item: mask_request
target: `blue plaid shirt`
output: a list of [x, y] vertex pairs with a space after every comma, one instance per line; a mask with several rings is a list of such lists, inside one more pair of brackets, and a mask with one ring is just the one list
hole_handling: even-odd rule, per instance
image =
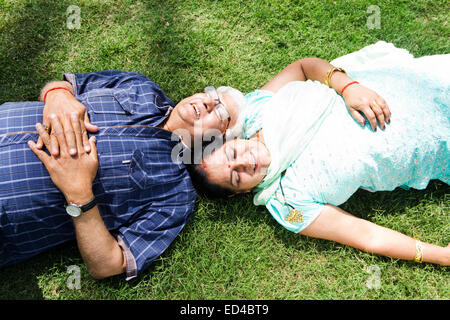
[[[99, 164], [99, 169], [93, 184], [93, 191], [97, 199], [100, 213], [106, 226], [116, 238], [126, 254], [127, 264], [127, 279], [131, 279], [144, 269], [167, 248], [187, 222], [193, 213], [196, 195], [184, 163], [172, 160], [173, 150], [178, 150], [179, 139], [174, 139], [172, 133], [154, 127], [166, 120], [174, 104], [155, 83], [139, 73], [116, 71], [103, 71], [86, 74], [65, 74], [64, 79], [72, 83], [77, 99], [86, 106], [91, 122], [99, 126], [99, 130], [96, 134]], [[74, 226], [64, 207], [65, 199], [53, 183], [45, 167], [26, 144], [28, 140], [37, 141], [38, 136], [34, 125], [42, 120], [43, 102], [17, 102], [0, 105], [0, 266], [15, 264], [63, 242], [75, 239]]]

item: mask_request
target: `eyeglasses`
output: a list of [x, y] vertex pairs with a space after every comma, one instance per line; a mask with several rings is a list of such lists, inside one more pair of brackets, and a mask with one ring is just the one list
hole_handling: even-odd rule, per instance
[[226, 127], [228, 128], [231, 118], [226, 108], [224, 103], [219, 99], [219, 96], [214, 86], [209, 86], [205, 88], [205, 93], [211, 98], [217, 101], [216, 106], [215, 104], [214, 110], [221, 121], [227, 121], [227, 123]]

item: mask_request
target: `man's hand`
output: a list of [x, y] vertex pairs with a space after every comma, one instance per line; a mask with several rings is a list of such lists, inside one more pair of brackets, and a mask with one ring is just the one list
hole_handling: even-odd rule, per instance
[[30, 148], [43, 163], [47, 169], [53, 182], [64, 195], [67, 201], [77, 204], [82, 204], [92, 199], [92, 183], [97, 173], [98, 167], [98, 161], [96, 143], [95, 137], [91, 137], [88, 141], [91, 151], [87, 153], [83, 145], [81, 123], [77, 113], [70, 114], [70, 124], [74, 131], [74, 136], [76, 151], [73, 157], [69, 152], [69, 146], [66, 140], [65, 132], [63, 127], [54, 113], [49, 116], [52, 132], [53, 140], [40, 123], [36, 124], [36, 128], [42, 141], [49, 150], [52, 141], [56, 140], [61, 148], [58, 156], [49, 155], [44, 151], [39, 149], [35, 143], [31, 141], [28, 142]]
[[377, 125], [377, 119], [380, 126], [384, 131], [385, 127], [385, 122], [390, 123], [390, 119], [391, 113], [385, 100], [374, 91], [359, 84], [354, 84], [345, 89], [343, 97], [349, 111], [355, 120], [359, 122], [361, 125], [365, 125], [365, 120], [360, 113], [361, 112], [366, 116], [370, 123], [373, 131], [376, 131]]
[[[79, 205], [85, 204], [93, 199], [92, 183], [97, 173], [98, 167], [98, 160], [95, 136], [88, 140], [91, 151], [87, 153], [82, 143], [81, 121], [76, 113], [71, 113], [70, 118], [74, 134], [76, 152], [74, 156], [70, 155], [63, 127], [54, 113], [49, 115], [53, 135], [60, 147], [58, 156], [49, 155], [44, 151], [39, 149], [33, 141], [28, 142], [31, 149], [43, 163], [47, 169], [53, 182], [65, 196], [67, 202]], [[122, 273], [126, 270], [126, 259], [122, 250], [117, 241], [106, 228], [97, 205], [78, 217], [72, 218], [74, 224], [78, 247], [81, 255], [90, 273], [94, 278], [99, 279]], [[47, 131], [43, 127], [39, 122], [35, 127], [48, 150], [52, 141]]]
[[[87, 132], [93, 133], [98, 131], [98, 127], [90, 123], [89, 117], [86, 107], [81, 103], [69, 92], [67, 90], [57, 89], [47, 93], [43, 114], [43, 124], [49, 132], [52, 130], [52, 124], [50, 120], [50, 114], [55, 114], [57, 117], [63, 128], [65, 136], [64, 140], [68, 147], [69, 153], [71, 155], [75, 155], [77, 148], [74, 130], [71, 119], [71, 114], [75, 113], [80, 121], [80, 125], [82, 137], [82, 144], [85, 151], [89, 152], [91, 147], [88, 138]], [[51, 135], [50, 140], [50, 144], [46, 147], [53, 156], [58, 156], [60, 145], [54, 135]], [[73, 89], [69, 82], [52, 82], [44, 87], [43, 92], [46, 92], [53, 87], [58, 86], [62, 86], [67, 87], [73, 93]], [[44, 143], [41, 137], [38, 140], [36, 145], [38, 149], [42, 149]]]

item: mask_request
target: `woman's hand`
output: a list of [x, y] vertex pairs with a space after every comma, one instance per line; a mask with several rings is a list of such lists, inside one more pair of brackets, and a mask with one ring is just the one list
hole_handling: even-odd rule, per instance
[[[73, 130], [71, 118], [71, 114], [74, 112], [79, 120], [81, 131], [83, 148], [86, 152], [90, 152], [90, 144], [88, 138], [87, 131], [93, 133], [98, 131], [98, 127], [90, 123], [89, 117], [86, 107], [75, 98], [72, 94], [65, 90], [55, 90], [48, 92], [43, 112], [43, 124], [49, 133], [52, 128], [52, 123], [50, 120], [50, 115], [52, 114], [56, 115], [62, 126], [65, 136], [64, 141], [68, 148], [70, 155], [75, 155], [77, 148], [74, 130]], [[54, 156], [58, 156], [61, 143], [57, 140], [55, 135], [51, 135], [49, 145], [46, 146], [50, 153]], [[44, 144], [41, 136], [39, 138], [36, 145], [38, 149], [42, 149]]]
[[[365, 125], [365, 118], [359, 113], [361, 112], [366, 116], [370, 123], [373, 130], [376, 131], [378, 121], [382, 129], [385, 130], [385, 122], [390, 124], [390, 118], [391, 114], [387, 104], [384, 99], [375, 92], [359, 84], [352, 84], [344, 90], [343, 97], [346, 103], [348, 109], [354, 119], [362, 125]], [[333, 66], [327, 61], [317, 58], [305, 58], [294, 62], [286, 67], [271, 80], [260, 89], [271, 91], [275, 93], [286, 84], [292, 81], [305, 81], [309, 79], [324, 83], [325, 77], [327, 73]], [[354, 81], [345, 72], [335, 72], [330, 75], [330, 85], [339, 95], [345, 86]]]
[[442, 260], [443, 260], [441, 264], [441, 265], [446, 266], [450, 266], [450, 242], [446, 248], [445, 246], [445, 253]]
[[390, 123], [391, 112], [385, 100], [374, 91], [359, 84], [354, 84], [344, 89], [343, 97], [349, 111], [355, 120], [359, 122], [361, 125], [365, 125], [365, 118], [359, 113], [362, 112], [369, 121], [373, 130], [376, 131], [377, 125], [377, 119], [380, 126], [384, 131], [385, 127], [385, 122]]
[[64, 195], [68, 202], [79, 204], [90, 201], [93, 195], [92, 190], [92, 183], [97, 173], [98, 167], [98, 161], [96, 143], [95, 137], [91, 137], [88, 141], [91, 152], [86, 152], [83, 143], [83, 137], [80, 120], [78, 114], [74, 112], [70, 116], [71, 123], [70, 124], [74, 131], [74, 137], [76, 149], [76, 153], [72, 156], [69, 152], [69, 146], [66, 140], [65, 131], [58, 118], [54, 113], [49, 116], [52, 129], [51, 138], [47, 132], [40, 123], [36, 124], [36, 128], [45, 146], [49, 149], [52, 142], [56, 140], [60, 148], [58, 156], [49, 155], [44, 151], [39, 149], [35, 143], [31, 141], [28, 142], [30, 148], [43, 163], [47, 169], [53, 182]]

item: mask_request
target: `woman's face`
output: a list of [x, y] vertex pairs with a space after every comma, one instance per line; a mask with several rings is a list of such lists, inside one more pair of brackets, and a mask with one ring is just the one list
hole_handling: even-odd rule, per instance
[[224, 144], [224, 145], [205, 158], [200, 165], [204, 170], [209, 181], [239, 193], [244, 192], [248, 192], [259, 184], [265, 176], [270, 163], [270, 154], [264, 144], [256, 140], [235, 139]]

